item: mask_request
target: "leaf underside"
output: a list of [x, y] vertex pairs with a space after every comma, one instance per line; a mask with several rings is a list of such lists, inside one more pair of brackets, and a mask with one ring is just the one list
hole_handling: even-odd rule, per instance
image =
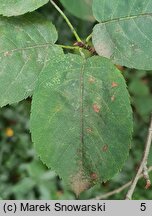
[[63, 5], [70, 13], [79, 18], [90, 21], [94, 21], [95, 20], [93, 16], [92, 8], [92, 4], [93, 0], [82, 0], [84, 1], [80, 0], [60, 0]]
[[129, 1], [116, 0], [112, 1], [108, 0], [104, 1], [100, 0], [93, 0], [93, 13], [96, 18], [100, 23], [95, 26], [93, 32], [93, 43], [98, 54], [105, 57], [111, 59], [114, 63], [126, 66], [132, 68], [147, 70], [151, 70], [152, 68], [152, 13], [152, 1], [146, 0], [127, 0]]
[[132, 128], [132, 114], [127, 90], [125, 82], [121, 74], [107, 59], [100, 57], [94, 57], [84, 60], [81, 56], [73, 55], [65, 55], [65, 57], [60, 58], [52, 64], [48, 65], [40, 76], [36, 89], [33, 96], [30, 126], [33, 140], [36, 150], [42, 161], [49, 167], [53, 168], [67, 184], [69, 184], [73, 190], [77, 195], [86, 189], [90, 187], [95, 183], [105, 181], [109, 179], [121, 169], [128, 155], [130, 147]]
[[0, 56], [0, 106], [13, 103], [18, 102], [25, 98], [32, 95], [37, 80], [40, 73], [43, 69], [49, 60], [55, 58], [62, 53], [62, 49], [57, 46], [53, 44], [57, 41], [57, 33], [55, 27], [48, 21], [47, 21], [37, 13], [33, 13], [28, 15], [17, 18], [0, 18]]
[[34, 11], [35, 10], [47, 3], [50, 0], [0, 0], [0, 14], [4, 16], [16, 16], [24, 14], [28, 12]]

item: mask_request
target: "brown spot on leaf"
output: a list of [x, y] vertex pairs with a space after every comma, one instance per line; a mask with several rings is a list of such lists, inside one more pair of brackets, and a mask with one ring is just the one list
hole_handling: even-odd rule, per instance
[[149, 189], [151, 186], [151, 182], [152, 181], [148, 180], [147, 179], [145, 189]]
[[111, 84], [112, 88], [119, 86], [118, 85], [116, 82], [112, 82], [112, 86]]
[[96, 180], [97, 178], [97, 174], [95, 173], [91, 173], [91, 175], [90, 175], [92, 180]]
[[84, 175], [82, 170], [81, 170], [77, 173], [75, 174], [77, 175], [72, 176], [71, 179], [71, 187], [74, 192], [75, 193], [77, 197], [81, 194], [80, 193], [86, 190], [90, 187], [90, 183], [86, 177]]
[[100, 111], [100, 108], [98, 104], [93, 104], [93, 110], [97, 113], [101, 112]]
[[115, 100], [115, 96], [114, 95], [111, 97], [111, 101], [114, 101]]
[[91, 76], [89, 78], [89, 83], [91, 84], [95, 83], [95, 78]]
[[102, 151], [105, 152], [108, 150], [108, 145], [107, 144], [102, 147]]

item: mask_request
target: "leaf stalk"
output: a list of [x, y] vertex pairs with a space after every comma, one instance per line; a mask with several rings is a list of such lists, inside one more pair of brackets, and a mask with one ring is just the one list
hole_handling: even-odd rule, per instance
[[78, 42], [81, 42], [82, 41], [78, 34], [77, 33], [75, 29], [68, 18], [67, 17], [64, 13], [53, 0], [50, 0], [50, 2], [56, 9], [61, 15], [64, 19], [71, 30], [75, 37]]

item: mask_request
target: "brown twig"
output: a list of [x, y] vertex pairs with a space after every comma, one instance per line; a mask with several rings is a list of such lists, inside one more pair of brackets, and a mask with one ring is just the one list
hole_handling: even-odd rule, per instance
[[84, 49], [89, 51], [90, 53], [96, 55], [97, 54], [94, 47], [92, 47], [85, 43], [81, 41], [82, 42], [76, 42], [72, 45], [77, 46]]
[[[132, 181], [129, 181], [129, 182], [122, 186], [114, 190], [104, 194], [98, 196], [94, 198], [94, 200], [98, 200], [107, 199], [107, 198], [116, 194], [120, 193], [127, 188], [132, 184]], [[147, 171], [148, 173], [152, 171], [152, 167], [151, 165]], [[139, 179], [138, 180], [142, 178], [143, 178], [143, 174], [140, 174]]]
[[140, 174], [143, 173], [143, 175], [146, 180], [146, 184], [145, 188], [147, 189], [149, 188], [151, 184], [147, 170], [147, 162], [150, 149], [152, 140], [152, 116], [151, 114], [151, 118], [149, 130], [146, 143], [144, 152], [140, 165], [136, 174], [133, 180], [132, 180], [130, 188], [126, 195], [126, 200], [131, 200], [137, 183], [139, 179]]

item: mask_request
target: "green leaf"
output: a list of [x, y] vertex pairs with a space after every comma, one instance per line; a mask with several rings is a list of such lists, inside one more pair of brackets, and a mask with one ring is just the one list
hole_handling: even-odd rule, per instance
[[33, 14], [15, 18], [0, 18], [0, 56], [0, 62], [1, 60], [0, 69], [0, 106], [20, 101], [25, 98], [32, 95], [38, 76], [45, 66], [50, 59], [55, 58], [59, 55], [62, 54], [62, 50], [58, 46], [54, 45], [57, 39], [57, 33], [55, 27], [48, 21], [47, 21], [37, 13]]
[[106, 57], [112, 60], [114, 63], [126, 66], [131, 68], [135, 68], [148, 70], [152, 70], [152, 60], [151, 62], [152, 54], [152, 6], [152, 2], [148, 0], [130, 0], [126, 1], [116, 0], [112, 1], [108, 0], [104, 1], [100, 0], [93, 0], [93, 10], [95, 18], [101, 23], [96, 25], [93, 31], [93, 43], [98, 54]]
[[10, 0], [12, 1], [8, 0], [0, 0], [0, 14], [1, 14], [5, 16], [16, 16], [24, 14], [28, 12], [34, 11], [35, 10], [47, 3], [50, 0]]
[[49, 167], [53, 168], [66, 183], [70, 185], [77, 195], [95, 183], [108, 180], [121, 169], [128, 155], [132, 130], [132, 114], [129, 100], [128, 93], [124, 79], [121, 74], [107, 59], [100, 57], [94, 57], [84, 60], [81, 56], [75, 55], [66, 55], [65, 57], [49, 65], [40, 76], [37, 87], [34, 93], [32, 104], [31, 120], [30, 125], [33, 141], [37, 152], [43, 162]]
[[149, 96], [148, 94], [147, 96], [135, 97], [133, 100], [133, 105], [136, 106], [136, 110], [140, 115], [141, 117], [142, 115], [142, 118], [147, 120], [148, 122], [149, 118], [152, 108], [151, 103], [152, 105], [152, 99], [151, 95]]
[[144, 84], [144, 81], [141, 80], [134, 77], [134, 78], [129, 85], [129, 90], [134, 96], [138, 97], [142, 97], [146, 96], [145, 97], [149, 95], [150, 94], [148, 86], [145, 82]]
[[95, 20], [93, 16], [92, 8], [92, 4], [93, 0], [82, 0], [84, 1], [80, 0], [60, 0], [64, 7], [71, 13], [75, 16], [82, 19], [86, 20], [93, 21]]

